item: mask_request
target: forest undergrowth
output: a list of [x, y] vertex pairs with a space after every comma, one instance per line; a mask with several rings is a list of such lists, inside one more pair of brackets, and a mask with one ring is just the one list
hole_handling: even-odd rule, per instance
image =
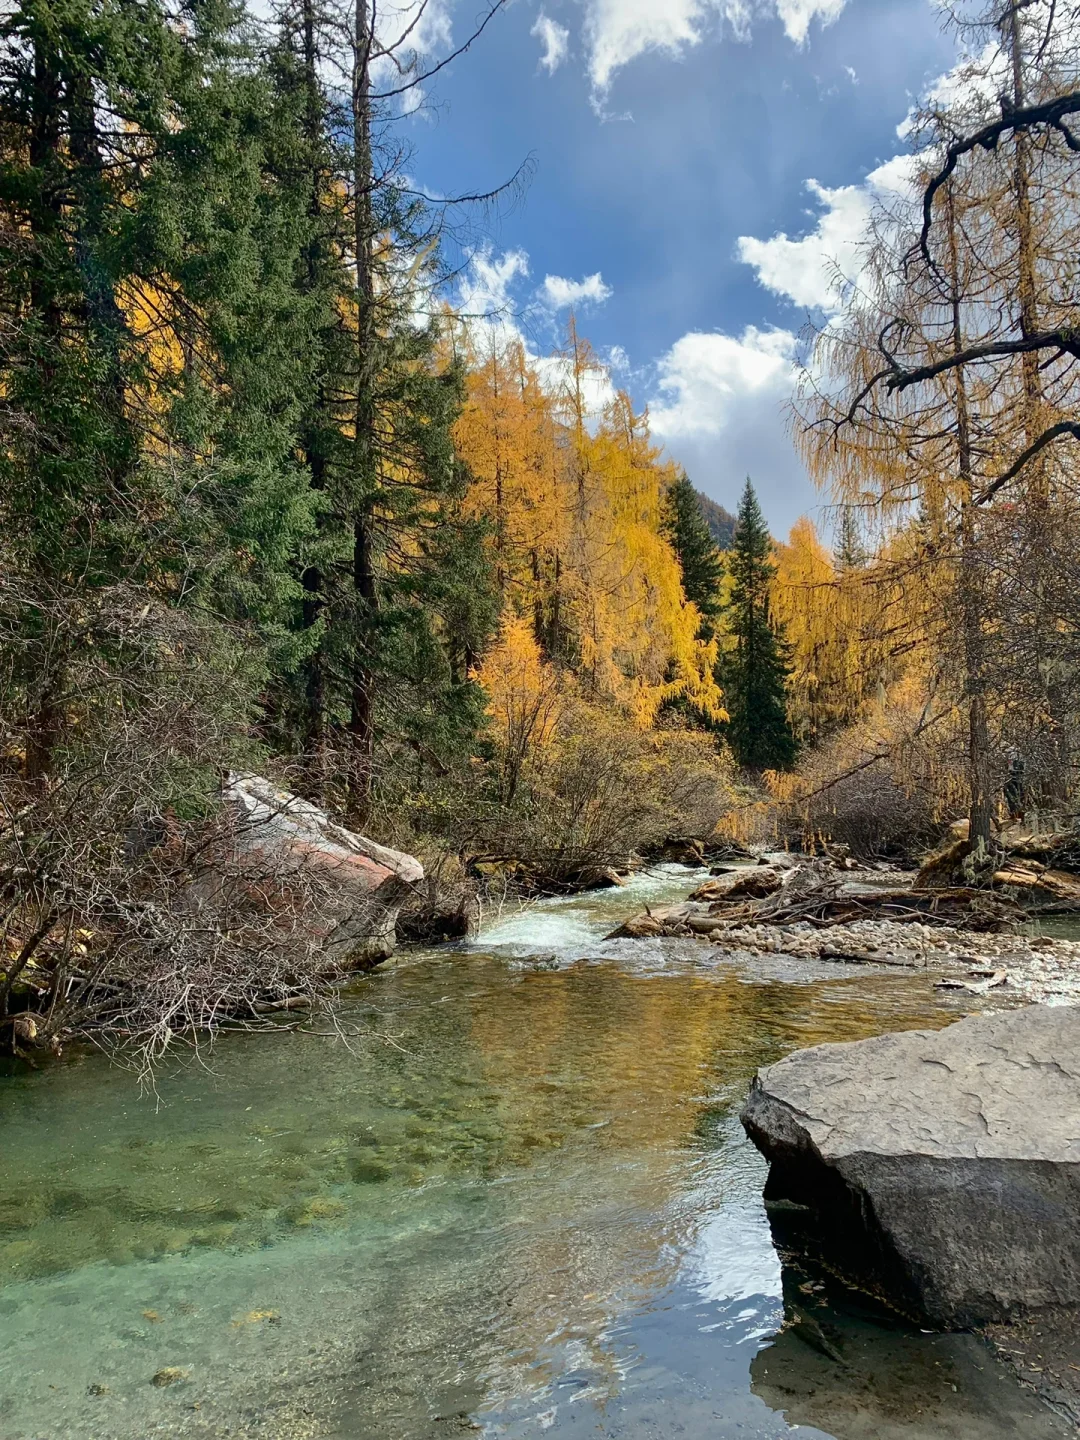
[[84, 1038], [152, 1065], [178, 1038], [253, 1019], [276, 1001], [317, 999], [336, 979], [303, 922], [319, 897], [270, 872], [254, 887], [230, 866], [223, 785], [232, 771], [261, 773], [374, 840], [420, 857], [429, 875], [406, 914], [412, 933], [438, 936], [479, 889], [566, 890], [682, 841], [845, 848], [860, 857], [914, 861], [966, 815], [971, 849], [991, 860], [1010, 813], [1071, 825], [1079, 736], [1080, 506], [1075, 479], [1077, 148], [1068, 117], [1080, 110], [1073, 5], [944, 11], [974, 57], [947, 100], [938, 95], [911, 116], [910, 182], [877, 206], [856, 276], [837, 276], [838, 314], [806, 339], [791, 430], [831, 509], [775, 540], [749, 479], [686, 475], [653, 443], [647, 419], [569, 318], [560, 348], [540, 355], [504, 317], [455, 309], [460, 268], [480, 252], [479, 218], [520, 195], [530, 168], [480, 185], [481, 208], [432, 200], [411, 185], [401, 99], [430, 79], [409, 35], [374, 34], [372, 8], [287, 0], [271, 22], [225, 0], [178, 17], [166, 7], [22, 0], [0, 24], [0, 1050], [43, 1054]]

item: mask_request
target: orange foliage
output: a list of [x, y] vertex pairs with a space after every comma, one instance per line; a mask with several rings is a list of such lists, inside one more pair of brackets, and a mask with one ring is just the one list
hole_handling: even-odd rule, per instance
[[473, 477], [466, 504], [471, 513], [490, 519], [493, 560], [507, 618], [497, 650], [522, 646], [528, 630], [543, 664], [571, 672], [581, 695], [615, 702], [637, 726], [650, 727], [665, 701], [685, 696], [700, 712], [723, 719], [722, 696], [714, 677], [716, 644], [699, 641], [700, 617], [683, 593], [678, 561], [660, 526], [661, 502], [674, 473], [651, 442], [647, 423], [623, 393], [614, 394], [598, 415], [589, 406], [588, 395], [611, 390], [607, 374], [571, 325], [569, 350], [537, 369], [519, 344], [468, 355], [468, 401], [454, 433], [459, 453]]

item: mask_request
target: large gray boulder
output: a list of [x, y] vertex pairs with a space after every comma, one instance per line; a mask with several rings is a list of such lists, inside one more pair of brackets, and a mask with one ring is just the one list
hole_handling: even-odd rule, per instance
[[394, 951], [396, 922], [401, 905], [424, 875], [422, 864], [411, 856], [383, 846], [338, 824], [322, 809], [255, 774], [232, 773], [222, 791], [230, 822], [231, 862], [253, 887], [260, 887], [269, 905], [284, 903], [299, 938], [325, 956], [326, 968], [362, 968], [379, 963]]
[[902, 1309], [944, 1329], [959, 1329], [1080, 1302], [1080, 1010], [1034, 1006], [1007, 1013], [969, 1018], [936, 1032], [914, 1031], [800, 1051], [759, 1072], [743, 1111], [743, 1126], [771, 1164], [765, 1195], [778, 1244], [822, 1260]]

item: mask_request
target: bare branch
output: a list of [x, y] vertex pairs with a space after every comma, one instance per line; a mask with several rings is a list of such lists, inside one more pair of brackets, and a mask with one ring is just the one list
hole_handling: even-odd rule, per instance
[[972, 134], [954, 142], [946, 149], [944, 164], [926, 187], [923, 200], [923, 223], [918, 248], [929, 266], [935, 269], [929, 248], [929, 238], [933, 223], [933, 207], [936, 196], [953, 174], [961, 158], [977, 149], [993, 151], [1003, 136], [1011, 132], [1027, 131], [1043, 124], [1064, 131], [1071, 149], [1078, 148], [1073, 138], [1061, 122], [1066, 115], [1080, 113], [1080, 92], [1071, 92], [1040, 104], [1013, 108], [1007, 97], [1001, 97], [1001, 117]]
[[975, 497], [973, 503], [980, 506], [984, 504], [1021, 473], [1024, 467], [1045, 448], [1059, 438], [1069, 435], [1080, 440], [1080, 422], [1064, 421], [1048, 428], [1029, 445], [1006, 471], [992, 482]]
[[427, 81], [469, 50], [473, 44], [482, 34], [496, 14], [505, 7], [507, 0], [494, 0], [488, 11], [468, 39], [442, 60], [426, 71], [417, 75], [405, 85], [392, 90], [371, 95], [372, 102], [386, 101], [406, 93]]
[[895, 368], [890, 372], [884, 372], [886, 387], [890, 392], [902, 392], [914, 385], [970, 364], [1020, 355], [1050, 348], [1055, 348], [1074, 357], [1080, 357], [1080, 329], [1069, 326], [1058, 329], [1038, 332], [1012, 341], [1004, 340], [971, 346], [950, 354], [935, 362], [910, 369]]

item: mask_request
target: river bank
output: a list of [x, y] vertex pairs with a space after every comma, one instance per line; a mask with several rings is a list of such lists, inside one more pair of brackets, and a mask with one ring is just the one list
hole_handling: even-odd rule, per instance
[[935, 985], [980, 994], [995, 989], [1004, 1003], [1080, 1003], [1080, 918], [1063, 913], [1042, 918], [1023, 909], [1013, 898], [980, 891], [919, 891], [914, 873], [851, 870], [840, 876], [829, 863], [777, 856], [777, 863], [726, 867], [722, 878], [712, 878], [674, 905], [651, 906], [624, 921], [612, 934], [626, 939], [685, 938], [747, 955], [770, 955], [879, 969], [916, 969], [933, 976]]
[[998, 998], [935, 990], [931, 976], [769, 954], [737, 954], [696, 940], [604, 940], [633, 908], [674, 902], [706, 875], [666, 866], [613, 889], [506, 910], [470, 942], [411, 952], [341, 995], [336, 1030], [317, 1015], [269, 1034], [232, 1036], [160, 1076], [157, 1099], [140, 1099], [129, 1076], [94, 1057], [2, 1081], [4, 1165], [0, 1178], [0, 1431], [7, 1440], [143, 1440], [147, 1436], [445, 1440], [462, 1435], [648, 1440], [681, 1427], [731, 1439], [780, 1440], [793, 1432], [851, 1440], [1056, 1440], [1069, 1432], [972, 1337], [928, 1336], [862, 1312], [854, 1296], [812, 1297], [814, 1323], [829, 1329], [834, 1358], [807, 1342], [772, 1244], [761, 1199], [764, 1168], [735, 1117], [756, 1068], [805, 1045], [915, 1027], [935, 1028]]

